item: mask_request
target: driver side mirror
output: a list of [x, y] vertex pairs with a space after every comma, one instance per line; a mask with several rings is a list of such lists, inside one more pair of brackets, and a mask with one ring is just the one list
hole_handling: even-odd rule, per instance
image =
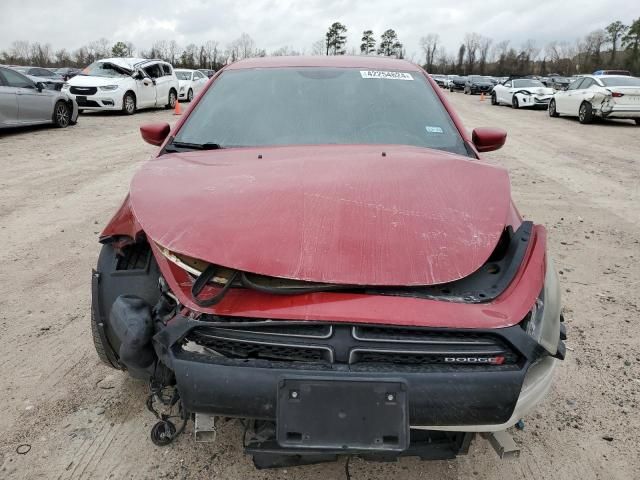
[[42, 92], [46, 87], [45, 87], [44, 83], [40, 82], [37, 82], [35, 85], [38, 92]]
[[473, 130], [472, 135], [472, 141], [474, 145], [479, 152], [486, 152], [498, 150], [506, 143], [507, 131], [497, 128], [480, 127]]
[[142, 80], [144, 77], [144, 75], [142, 71], [141, 70], [137, 70], [132, 76], [135, 80]]
[[170, 127], [168, 123], [155, 123], [153, 124], [145, 124], [140, 127], [140, 132], [142, 137], [144, 141], [152, 145], [156, 146], [160, 146], [166, 139], [170, 132]]

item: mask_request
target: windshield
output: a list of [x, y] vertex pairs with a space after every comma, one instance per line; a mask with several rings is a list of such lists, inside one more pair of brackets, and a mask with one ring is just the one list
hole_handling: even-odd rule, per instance
[[640, 87], [640, 78], [634, 77], [622, 76], [617, 77], [600, 77], [599, 79], [604, 86], [608, 87], [627, 86], [636, 87]]
[[98, 61], [93, 63], [87, 67], [83, 71], [82, 69], [81, 75], [113, 78], [120, 77], [127, 77], [132, 74], [127, 69], [123, 68], [111, 63], [107, 62], [102, 62]]
[[175, 142], [198, 144], [215, 144], [221, 147], [317, 144], [400, 144], [439, 149], [469, 156], [459, 133], [438, 97], [423, 75], [417, 72], [375, 72], [346, 68], [267, 68], [226, 71], [206, 93], [175, 137]]
[[514, 80], [512, 85], [516, 88], [521, 88], [540, 87], [544, 87], [544, 85], [539, 80], [527, 79], [523, 79], [519, 80]]
[[182, 71], [174, 70], [174, 71], [176, 75], [179, 80], [191, 80], [191, 78], [192, 72], [188, 71]]

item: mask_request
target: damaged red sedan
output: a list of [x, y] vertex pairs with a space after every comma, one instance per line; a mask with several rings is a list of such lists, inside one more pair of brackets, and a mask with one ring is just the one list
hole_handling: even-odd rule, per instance
[[545, 227], [522, 220], [512, 201], [507, 171], [481, 161], [479, 153], [498, 149], [505, 143], [505, 131], [479, 127], [469, 136], [437, 86], [422, 69], [406, 61], [372, 57], [277, 57], [240, 61], [222, 69], [172, 130], [167, 123], [142, 126], [143, 139], [161, 148], [134, 176], [127, 199], [101, 234], [102, 249], [92, 281], [92, 331], [98, 355], [108, 365], [150, 382], [149, 409], [159, 418], [150, 435], [156, 445], [170, 444], [192, 419], [196, 441], [214, 441], [216, 417], [236, 417], [245, 423], [244, 447], [259, 469], [334, 460], [341, 454], [388, 460], [401, 456], [443, 460], [466, 452], [475, 432], [485, 433], [505, 451], [504, 438], [496, 434], [515, 424], [542, 400], [549, 388], [556, 362], [565, 352], [558, 280], [547, 251]]

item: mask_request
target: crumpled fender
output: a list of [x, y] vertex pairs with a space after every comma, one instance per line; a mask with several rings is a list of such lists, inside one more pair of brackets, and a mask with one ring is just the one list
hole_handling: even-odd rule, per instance
[[131, 208], [130, 197], [128, 193], [121, 206], [102, 231], [99, 237], [100, 243], [117, 243], [118, 248], [127, 244], [136, 243], [144, 234], [142, 228], [138, 222]]

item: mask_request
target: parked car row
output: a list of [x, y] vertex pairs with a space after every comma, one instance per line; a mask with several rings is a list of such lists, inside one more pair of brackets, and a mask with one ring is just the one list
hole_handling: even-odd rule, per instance
[[557, 117], [561, 115], [578, 117], [579, 121], [584, 124], [593, 122], [596, 117], [605, 118], [632, 119], [640, 126], [640, 78], [624, 75], [593, 74], [577, 76], [564, 90], [556, 90], [545, 85], [539, 80], [528, 78], [510, 78], [506, 81], [494, 87], [491, 93], [491, 105], [509, 105], [516, 109], [524, 107], [542, 107], [548, 110], [550, 117]]

